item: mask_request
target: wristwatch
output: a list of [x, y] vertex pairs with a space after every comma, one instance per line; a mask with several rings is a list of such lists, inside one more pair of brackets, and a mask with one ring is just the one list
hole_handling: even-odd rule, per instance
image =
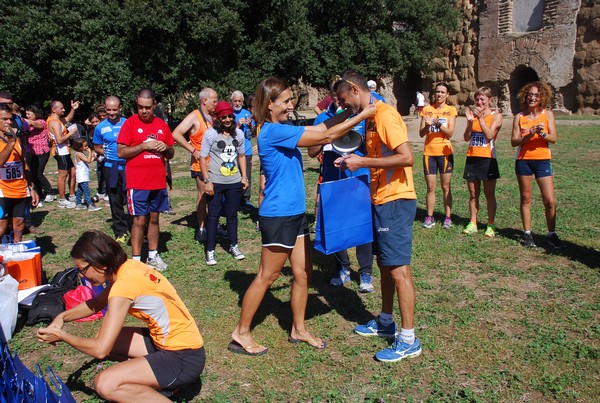
[[210, 182], [211, 181], [207, 178], [205, 179], [204, 180], [205, 185], [206, 184]]

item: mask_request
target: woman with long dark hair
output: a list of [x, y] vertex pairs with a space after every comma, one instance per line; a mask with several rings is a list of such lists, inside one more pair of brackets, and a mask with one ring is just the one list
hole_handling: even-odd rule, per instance
[[267, 348], [257, 343], [251, 333], [251, 322], [267, 290], [280, 274], [285, 263], [289, 258], [293, 275], [291, 294], [292, 326], [288, 340], [293, 343], [303, 342], [317, 349], [325, 348], [325, 342], [307, 330], [304, 323], [308, 294], [308, 286], [312, 270], [312, 266], [308, 226], [306, 216], [306, 199], [302, 167], [302, 154], [299, 148], [327, 144], [341, 137], [361, 121], [375, 114], [376, 108], [372, 105], [350, 119], [352, 111], [348, 110], [316, 126], [294, 126], [286, 124], [289, 114], [293, 109], [291, 90], [285, 82], [278, 78], [268, 78], [258, 85], [255, 95], [255, 119], [259, 128], [258, 139], [259, 155], [265, 179], [264, 197], [259, 209], [259, 219], [262, 242], [261, 261], [257, 275], [244, 295], [239, 323], [232, 333], [233, 340], [229, 345], [229, 351], [253, 356], [266, 353]]
[[[205, 364], [205, 355], [203, 339], [192, 316], [172, 285], [160, 272], [141, 262], [129, 259], [120, 245], [108, 235], [98, 231], [89, 231], [82, 234], [71, 250], [71, 256], [80, 276], [85, 278], [94, 286], [106, 284], [106, 289], [96, 297], [58, 315], [47, 328], [37, 329], [38, 340], [46, 343], [65, 342], [83, 353], [99, 359], [109, 358], [120, 362], [100, 372], [95, 379], [95, 390], [103, 399], [111, 401], [170, 401], [165, 394], [189, 383], [197, 382]], [[93, 337], [87, 338], [75, 336], [63, 330], [64, 323], [87, 317], [101, 310], [108, 307], [98, 333]], [[146, 323], [148, 327], [123, 327], [128, 313]]]
[[564, 245], [555, 232], [556, 228], [556, 207], [552, 166], [551, 165], [551, 151], [548, 144], [553, 144], [558, 140], [553, 112], [549, 109], [552, 97], [551, 89], [547, 84], [539, 82], [532, 82], [523, 86], [519, 92], [518, 97], [522, 111], [514, 117], [511, 141], [512, 147], [518, 147], [515, 164], [515, 168], [520, 190], [520, 209], [524, 232], [521, 238], [522, 245], [526, 247], [536, 247], [531, 231], [531, 206], [533, 178], [535, 178], [542, 195], [548, 233], [547, 243], [555, 249], [563, 249]]
[[[244, 134], [236, 125], [233, 107], [227, 101], [220, 101], [216, 106], [214, 114], [216, 118], [212, 126], [204, 133], [200, 153], [200, 163], [205, 184], [205, 192], [207, 196], [208, 212], [206, 223], [207, 234], [206, 249], [206, 262], [208, 266], [216, 265], [215, 251], [218, 221], [223, 208], [226, 217], [227, 229], [230, 243], [229, 252], [237, 261], [245, 258], [238, 247], [238, 226], [237, 211], [240, 205], [242, 193], [249, 185], [246, 170], [245, 144]], [[206, 161], [210, 155], [210, 161]]]

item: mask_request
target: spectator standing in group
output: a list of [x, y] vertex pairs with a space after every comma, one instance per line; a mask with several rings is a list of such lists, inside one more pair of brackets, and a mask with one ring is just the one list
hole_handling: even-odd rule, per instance
[[[96, 198], [99, 200], [103, 200], [108, 201], [108, 199], [104, 177], [103, 169], [104, 163], [104, 156], [96, 153], [97, 156], [96, 161], [96, 167], [97, 187]], [[93, 138], [95, 129], [102, 120], [100, 116], [97, 112], [91, 112], [86, 121], [87, 131], [88, 134], [86, 139], [89, 141], [89, 144], [93, 144]], [[106, 112], [105, 108], [104, 110], [105, 114]]]
[[420, 115], [423, 110], [425, 106], [425, 97], [422, 92], [418, 91], [416, 93], [416, 111], [417, 115]]
[[237, 261], [245, 258], [238, 247], [238, 226], [237, 211], [239, 207], [243, 191], [248, 185], [248, 179], [246, 172], [244, 137], [242, 130], [237, 128], [233, 107], [227, 101], [221, 101], [216, 105], [214, 125], [204, 133], [201, 150], [201, 164], [203, 176], [208, 179], [205, 188], [208, 204], [206, 254], [206, 262], [208, 266], [216, 265], [215, 249], [219, 216], [223, 212], [226, 218], [228, 235], [230, 243], [229, 252]]
[[103, 167], [103, 175], [111, 211], [112, 222], [111, 225], [115, 238], [121, 245], [125, 245], [129, 239], [129, 232], [130, 224], [124, 208], [126, 197], [125, 187], [126, 183], [125, 178], [125, 169], [126, 161], [118, 156], [117, 147], [117, 140], [121, 129], [126, 119], [121, 116], [122, 105], [121, 98], [114, 96], [110, 96], [105, 99], [106, 118], [95, 127], [93, 136], [94, 150], [98, 156], [104, 158]]
[[[196, 240], [201, 243], [206, 242], [207, 236], [205, 226], [207, 211], [207, 204], [205, 190], [205, 186], [209, 179], [203, 176], [200, 164], [200, 152], [203, 136], [207, 129], [213, 126], [213, 115], [218, 99], [218, 95], [216, 91], [210, 88], [203, 88], [199, 94], [199, 108], [187, 115], [181, 123], [177, 126], [173, 132], [173, 138], [182, 148], [191, 154], [191, 161], [190, 165], [191, 177], [196, 180], [197, 195], [196, 210], [198, 229], [196, 236]], [[189, 141], [185, 138], [189, 135]]]
[[132, 254], [134, 260], [141, 260], [141, 255], [144, 236], [147, 228], [148, 250], [148, 257], [145, 263], [161, 271], [165, 270], [169, 267], [162, 259], [158, 253], [159, 229], [159, 222], [160, 212], [169, 210], [166, 176], [165, 159], [171, 159], [174, 154], [173, 146], [174, 142], [172, 134], [166, 122], [154, 116], [153, 112], [156, 105], [154, 94], [150, 89], [141, 89], [136, 96], [137, 113], [125, 121], [119, 133], [117, 151], [118, 157], [126, 160], [127, 205], [133, 218], [131, 237]]
[[[406, 125], [396, 109], [380, 101], [374, 102], [367, 85], [366, 79], [357, 73], [348, 72], [336, 83], [334, 88], [340, 105], [358, 113], [375, 104], [376, 112], [374, 118], [367, 120], [366, 134], [367, 144], [367, 155], [363, 157], [353, 154], [337, 159], [336, 165], [353, 171], [366, 167], [371, 168], [371, 195], [374, 228], [381, 229], [374, 232], [373, 246], [381, 273], [381, 281], [382, 307], [379, 316], [366, 324], [355, 326], [355, 332], [361, 335], [396, 338], [392, 346], [376, 353], [376, 359], [390, 362], [421, 355], [421, 343], [415, 336], [414, 316], [416, 297], [411, 271], [412, 229], [416, 211], [416, 197], [412, 172], [414, 160], [409, 143]], [[401, 316], [401, 327], [399, 335], [393, 318], [394, 291], [396, 291], [399, 303]]]
[[370, 80], [367, 82], [369, 90], [371, 94], [375, 100], [379, 100], [385, 103], [386, 99], [377, 92], [377, 84], [374, 80]]
[[464, 134], [464, 138], [469, 144], [463, 178], [467, 180], [470, 197], [469, 204], [470, 220], [463, 233], [470, 235], [477, 233], [477, 216], [479, 209], [479, 202], [480, 190], [482, 181], [487, 204], [488, 221], [484, 237], [496, 237], [495, 229], [496, 201], [495, 193], [496, 181], [500, 176], [496, 155], [495, 141], [502, 126], [503, 120], [501, 114], [491, 110], [492, 93], [490, 87], [481, 87], [474, 93], [475, 107], [473, 111], [468, 107], [465, 111], [467, 122]]
[[25, 219], [29, 214], [30, 206], [36, 207], [39, 201], [31, 179], [31, 173], [23, 154], [23, 148], [13, 125], [12, 108], [7, 103], [0, 105], [0, 238], [6, 234], [9, 224], [8, 219], [12, 220], [13, 242], [20, 242], [25, 228]]
[[553, 112], [549, 109], [552, 98], [552, 91], [546, 83], [534, 82], [526, 85], [519, 91], [518, 97], [521, 110], [514, 118], [511, 140], [511, 145], [518, 148], [515, 164], [515, 169], [520, 191], [520, 209], [524, 232], [521, 238], [522, 245], [526, 247], [536, 247], [531, 231], [531, 215], [532, 185], [534, 176], [541, 193], [544, 206], [547, 229], [547, 241], [550, 246], [556, 249], [563, 249], [565, 246], [556, 233], [556, 207], [550, 145], [557, 141], [557, 134]]
[[[97, 211], [101, 209], [101, 207], [95, 205], [90, 196], [89, 182], [90, 174], [89, 164], [94, 160], [91, 148], [89, 148], [87, 140], [83, 138], [78, 138], [73, 141], [73, 148], [75, 151], [75, 157], [77, 190], [75, 195], [76, 199], [76, 209], [79, 210], [87, 209], [89, 211]], [[85, 201], [85, 206], [81, 201]]]
[[252, 139], [254, 134], [251, 128], [252, 115], [250, 111], [243, 108], [244, 102], [244, 94], [240, 91], [234, 91], [231, 95], [230, 99], [233, 107], [237, 127], [243, 132], [245, 140], [245, 154], [246, 174], [248, 181], [248, 186], [244, 188], [240, 205], [240, 210], [245, 211], [251, 211], [256, 208], [250, 203], [251, 195], [252, 163], [253, 150]]
[[[68, 141], [77, 133], [77, 127], [73, 123], [68, 130], [66, 125], [73, 119], [76, 110], [79, 106], [79, 101], [71, 101], [71, 109], [68, 115], [64, 118], [65, 109], [63, 105], [60, 101], [55, 100], [50, 103], [51, 113], [47, 120], [48, 133], [52, 143], [52, 153], [57, 162], [58, 172], [57, 188], [59, 196], [58, 208], [75, 208], [75, 187], [76, 189], [75, 167], [71, 157]], [[70, 198], [66, 200], [66, 183], [69, 186]]]
[[26, 121], [29, 123], [30, 135], [28, 139], [32, 151], [31, 156], [30, 168], [32, 172], [33, 180], [36, 190], [40, 199], [38, 206], [42, 204], [42, 201], [47, 204], [53, 201], [57, 198], [53, 193], [52, 187], [44, 172], [50, 156], [50, 148], [48, 142], [48, 134], [46, 121], [43, 117], [42, 111], [36, 105], [31, 105], [26, 108]]
[[423, 167], [427, 188], [426, 203], [427, 215], [423, 224], [426, 229], [435, 227], [434, 213], [436, 198], [435, 192], [436, 188], [437, 175], [439, 172], [443, 196], [443, 201], [445, 217], [442, 228], [447, 229], [452, 226], [451, 212], [452, 206], [451, 180], [454, 162], [452, 145], [450, 140], [454, 133], [457, 112], [455, 107], [445, 104], [449, 93], [449, 84], [442, 82], [435, 84], [435, 99], [433, 104], [425, 107], [421, 112], [421, 120], [419, 133], [420, 137], [425, 137], [425, 141], [423, 157]]

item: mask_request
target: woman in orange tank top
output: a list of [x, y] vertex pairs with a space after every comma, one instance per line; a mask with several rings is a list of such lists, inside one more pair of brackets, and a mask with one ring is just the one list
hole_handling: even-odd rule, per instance
[[563, 244], [556, 234], [555, 230], [556, 218], [556, 208], [552, 170], [550, 162], [551, 155], [549, 145], [556, 142], [557, 136], [553, 112], [548, 108], [551, 102], [552, 94], [550, 87], [546, 84], [539, 82], [532, 82], [521, 88], [518, 97], [522, 111], [514, 119], [511, 141], [512, 147], [519, 147], [515, 166], [520, 192], [520, 209], [524, 232], [520, 242], [526, 247], [536, 247], [531, 232], [531, 215], [530, 208], [532, 196], [532, 184], [534, 175], [541, 192], [544, 205], [548, 236], [547, 241], [550, 246], [556, 249], [563, 249]]
[[479, 206], [480, 187], [482, 182], [487, 203], [488, 221], [485, 236], [492, 237], [496, 235], [494, 223], [496, 211], [496, 200], [495, 193], [496, 181], [500, 176], [495, 151], [495, 141], [503, 122], [501, 114], [494, 112], [490, 109], [490, 103], [492, 99], [492, 93], [490, 87], [481, 87], [474, 93], [475, 107], [474, 111], [467, 107], [466, 112], [467, 124], [464, 134], [464, 140], [469, 142], [465, 167], [464, 176], [467, 181], [470, 197], [469, 203], [470, 215], [470, 221], [463, 233], [470, 235], [477, 233], [477, 217]]

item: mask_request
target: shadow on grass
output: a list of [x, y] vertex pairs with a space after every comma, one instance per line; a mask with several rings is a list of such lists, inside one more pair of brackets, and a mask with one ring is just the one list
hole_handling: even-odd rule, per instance
[[174, 220], [170, 221], [171, 224], [194, 228], [198, 227], [196, 216], [196, 212], [195, 211]]
[[[292, 277], [291, 268], [285, 266], [279, 277], [266, 293], [252, 321], [251, 328], [252, 329], [264, 321], [267, 316], [272, 315], [276, 317], [281, 328], [290, 330], [292, 326], [292, 316], [289, 298], [283, 301], [273, 295], [274, 292], [286, 289], [291, 290], [291, 284], [281, 284], [286, 281], [283, 277]], [[230, 289], [238, 293], [238, 306], [241, 307], [244, 294], [256, 276], [257, 275], [235, 270], [229, 270], [225, 273], [224, 278], [230, 285]], [[317, 295], [311, 294], [309, 289], [308, 299], [305, 318], [307, 319], [328, 313], [332, 309], [320, 300]]]
[[[592, 269], [600, 270], [600, 251], [584, 246], [579, 245], [563, 240], [565, 248], [560, 250], [555, 249], [548, 244], [546, 235], [532, 233], [535, 244], [540, 248], [544, 249], [547, 253], [565, 256], [571, 260], [579, 262]], [[508, 239], [512, 239], [517, 243], [519, 243], [523, 231], [512, 228], [504, 228], [502, 229], [498, 229], [498, 233]]]
[[34, 209], [31, 213], [31, 222], [33, 226], [39, 227], [45, 219], [46, 217], [49, 213], [49, 211], [45, 210], [40, 210]]
[[[464, 218], [453, 214], [451, 215], [453, 226], [466, 227], [470, 220], [468, 217]], [[422, 224], [427, 216], [427, 211], [421, 208], [417, 208], [415, 219], [418, 222]], [[445, 218], [445, 214], [441, 212], [434, 212], [433, 216], [436, 224], [440, 225], [444, 222]]]
[[52, 236], [45, 235], [43, 236], [36, 236], [36, 243], [39, 248], [40, 246], [42, 257], [43, 257], [47, 254], [52, 254], [52, 255], [56, 254], [56, 249], [57, 245], [53, 242], [53, 240]]

